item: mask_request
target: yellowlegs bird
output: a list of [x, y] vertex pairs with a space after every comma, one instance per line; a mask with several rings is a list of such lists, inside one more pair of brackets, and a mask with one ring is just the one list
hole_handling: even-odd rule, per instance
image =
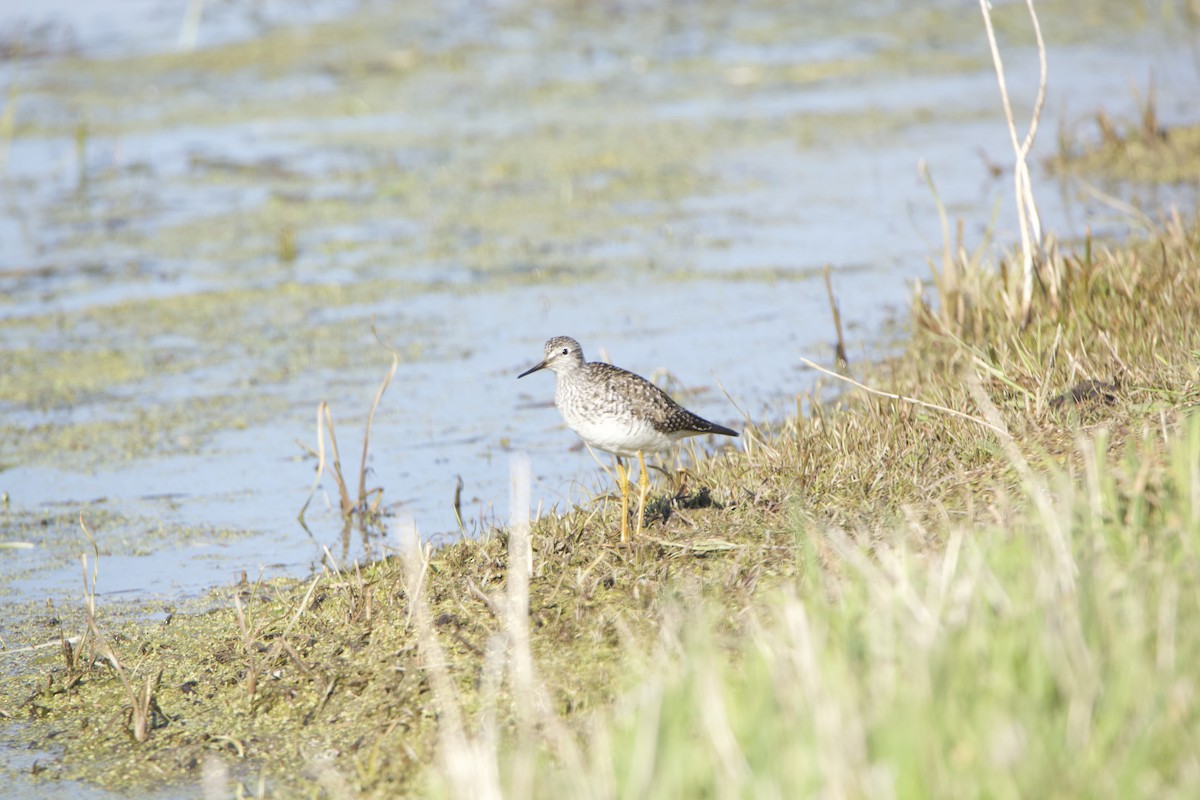
[[617, 456], [617, 474], [622, 496], [621, 541], [628, 542], [628, 481], [621, 457], [637, 457], [640, 469], [639, 484], [639, 504], [635, 535], [640, 535], [649, 485], [643, 454], [665, 451], [676, 441], [695, 435], [718, 434], [737, 437], [737, 432], [706, 420], [682, 407], [657, 386], [638, 375], [606, 363], [585, 361], [580, 344], [569, 336], [550, 338], [545, 344], [543, 361], [517, 376], [522, 377], [546, 368], [554, 372], [556, 377], [555, 404], [568, 426], [591, 447]]

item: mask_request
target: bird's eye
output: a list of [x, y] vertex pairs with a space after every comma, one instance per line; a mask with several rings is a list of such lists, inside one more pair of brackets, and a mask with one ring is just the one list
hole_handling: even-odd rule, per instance
[[563, 348], [562, 353], [562, 355], [568, 355], [569, 351], [569, 349], [567, 348]]

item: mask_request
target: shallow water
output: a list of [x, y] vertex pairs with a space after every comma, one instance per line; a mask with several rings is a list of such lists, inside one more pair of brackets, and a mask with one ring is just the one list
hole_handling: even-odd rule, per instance
[[[392, 357], [371, 331], [397, 351], [401, 364], [373, 423], [369, 483], [429, 536], [459, 536], [452, 500], [461, 477], [463, 521], [472, 533], [507, 515], [507, 454], [525, 450], [534, 458], [534, 503], [548, 511], [607, 488], [606, 477], [553, 411], [548, 373], [517, 381], [551, 335], [574, 335], [588, 354], [670, 382], [696, 412], [723, 424], [782, 419], [814, 381], [797, 359], [830, 360], [833, 331], [821, 271], [828, 263], [856, 361], [887, 347], [886, 322], [901, 313], [940, 245], [938, 215], [917, 163], [927, 163], [949, 212], [978, 244], [996, 207], [995, 241], [1013, 243], [1010, 176], [991, 177], [987, 162], [1007, 165], [1010, 153], [980, 21], [949, 2], [915, 14], [893, 4], [615, 7], [604, 15], [576, 6], [307, 3], [301, 19], [234, 3], [201, 20], [194, 52], [178, 49], [182, 19], [174, 4], [138, 0], [98, 15], [91, 4], [46, 4], [37, 12], [4, 10], [10, 32], [52, 20], [72, 46], [3, 64], [16, 131], [8, 143], [0, 234], [0, 362], [4, 368], [0, 539], [36, 545], [0, 556], [4, 595], [14, 600], [78, 596], [81, 509], [101, 546], [99, 593], [168, 598], [257, 573], [303, 575], [329, 551], [342, 562], [379, 553], [378, 539], [344, 538], [333, 485], [325, 478], [303, 529], [295, 519], [313, 478], [316, 403], [330, 402], [346, 473], [356, 472], [365, 413]], [[1036, 162], [1055, 153], [1058, 131], [1090, 137], [1095, 109], [1130, 118], [1152, 75], [1163, 124], [1196, 120], [1195, 33], [1154, 11], [1097, 23], [1047, 3], [1051, 82]], [[1127, 233], [1130, 219], [1038, 168], [1034, 175], [1045, 226], [1062, 238]], [[1172, 205], [1194, 206], [1190, 189], [1102, 186], [1153, 216]], [[1019, 110], [1027, 106], [1037, 62], [1026, 45], [1009, 43], [1004, 53]], [[1014, 38], [1029, 39], [1013, 9], [1000, 7]]]

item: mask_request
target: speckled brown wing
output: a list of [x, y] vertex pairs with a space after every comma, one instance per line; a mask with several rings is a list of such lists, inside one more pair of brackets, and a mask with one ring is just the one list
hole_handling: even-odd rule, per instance
[[660, 388], [635, 373], [603, 362], [589, 362], [587, 367], [591, 374], [603, 381], [605, 402], [625, 411], [632, 411], [649, 419], [656, 428], [664, 433], [720, 434], [737, 437], [738, 433], [730, 429], [706, 420], [684, 408]]

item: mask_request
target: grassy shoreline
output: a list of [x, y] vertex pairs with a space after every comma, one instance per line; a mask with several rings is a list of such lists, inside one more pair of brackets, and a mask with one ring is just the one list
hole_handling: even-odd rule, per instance
[[[814, 392], [807, 414], [768, 432], [750, 427], [742, 445], [696, 462], [673, 500], [659, 479], [646, 536], [630, 550], [615, 545], [618, 505], [601, 497], [560, 517], [538, 519], [530, 531], [528, 587], [509, 567], [526, 559], [519, 528], [350, 571], [328, 569], [308, 583], [247, 584], [211, 594], [205, 611], [138, 623], [110, 620], [100, 607], [90, 636], [78, 647], [45, 651], [0, 680], [3, 737], [49, 754], [37, 780], [71, 779], [123, 792], [214, 786], [227, 793], [391, 796], [426, 792], [620, 796], [771, 795], [1191, 794], [1200, 789], [1195, 667], [1199, 663], [1200, 441], [1200, 227], [1174, 219], [1148, 238], [1112, 248], [1089, 242], [1056, 251], [1027, 326], [1011, 318], [1009, 276], [950, 255], [941, 264], [937, 304], [915, 303], [908, 348], [889, 362], [854, 367], [857, 380], [967, 416], [853, 391], [826, 403]], [[81, 633], [85, 624], [69, 618], [46, 635]]]

